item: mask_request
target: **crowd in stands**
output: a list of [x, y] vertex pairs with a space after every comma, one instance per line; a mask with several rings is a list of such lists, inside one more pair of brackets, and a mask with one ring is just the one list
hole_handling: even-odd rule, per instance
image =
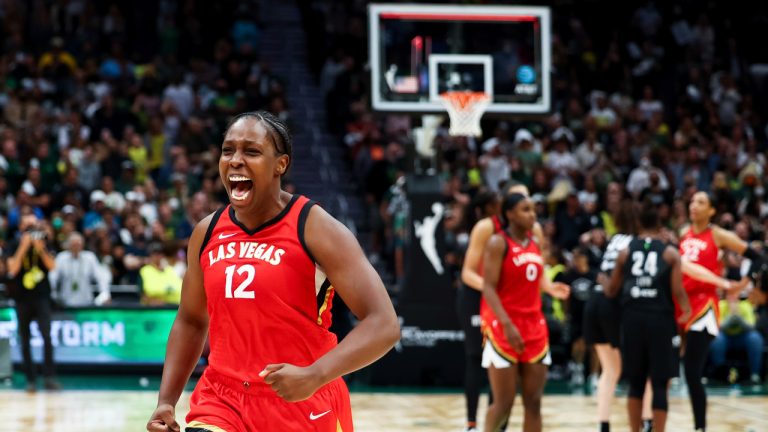
[[[20, 215], [31, 211], [39, 218], [35, 230], [44, 233], [49, 247], [62, 264], [50, 277], [65, 306], [107, 302], [109, 285], [139, 285], [145, 304], [178, 303], [187, 240], [195, 224], [228, 200], [218, 177], [219, 148], [224, 129], [233, 113], [266, 108], [285, 116], [284, 86], [259, 55], [260, 25], [258, 5], [255, 1], [144, 0], [128, 1], [64, 0], [42, 1], [7, 0], [0, 3], [0, 247], [4, 259], [14, 252], [8, 248], [18, 237]], [[92, 296], [72, 295], [72, 286], [96, 285]]]
[[[455, 216], [464, 213], [482, 190], [496, 191], [510, 179], [528, 185], [551, 248], [548, 260], [551, 275], [589, 274], [598, 265], [600, 250], [615, 231], [612, 216], [623, 194], [654, 200], [671, 242], [687, 221], [687, 202], [696, 190], [710, 191], [718, 200], [717, 223], [762, 249], [768, 233], [768, 168], [765, 152], [768, 148], [768, 56], [756, 37], [768, 16], [765, 7], [754, 9], [711, 2], [626, 2], [545, 2], [557, 9], [553, 17], [553, 110], [546, 118], [533, 120], [515, 117], [483, 119], [483, 138], [450, 137], [444, 123], [436, 139], [438, 172], [444, 179], [444, 200]], [[366, 32], [367, 2], [318, 1], [303, 8], [312, 65], [327, 101], [328, 128], [340, 136], [367, 200], [375, 255], [387, 261], [400, 282], [403, 276], [402, 250], [407, 208], [401, 204], [398, 180], [411, 170], [405, 159], [412, 142], [411, 129], [419, 124], [410, 116], [371, 112]], [[755, 289], [738, 299], [727, 299], [734, 306], [750, 309], [748, 344], [768, 342], [768, 313], [764, 294]], [[567, 345], [569, 323], [576, 311], [567, 307], [583, 298], [577, 287], [572, 304], [549, 306], [549, 316], [562, 324]], [[467, 238], [472, 216], [445, 225], [451, 238]], [[739, 257], [727, 256], [729, 275], [738, 279]]]

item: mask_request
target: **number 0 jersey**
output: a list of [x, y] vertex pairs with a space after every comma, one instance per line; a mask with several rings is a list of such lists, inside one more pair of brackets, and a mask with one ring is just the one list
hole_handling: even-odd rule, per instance
[[509, 362], [535, 363], [544, 359], [548, 351], [548, 331], [542, 309], [540, 289], [540, 280], [543, 276], [543, 262], [538, 246], [529, 233], [527, 244], [523, 245], [515, 242], [505, 232], [501, 234], [507, 243], [497, 287], [498, 296], [511, 321], [517, 328], [525, 344], [525, 350], [521, 353], [515, 352], [494, 312], [483, 299], [481, 303], [481, 325], [486, 341], [492, 343], [493, 350]]
[[[499, 298], [508, 314], [524, 314], [541, 313], [541, 300], [539, 286], [539, 281], [543, 274], [543, 262], [539, 248], [531, 235], [529, 235], [527, 244], [523, 246], [512, 240], [506, 233], [501, 233], [506, 243], [506, 250], [503, 260], [497, 288]], [[493, 312], [483, 299], [481, 303], [481, 315], [485, 321], [490, 321]]]
[[237, 220], [233, 208], [229, 205], [215, 214], [201, 247], [200, 260], [207, 300], [207, 309], [210, 317], [209, 332], [210, 349], [209, 364], [214, 370], [229, 376], [266, 385], [257, 375], [269, 363], [287, 363], [307, 367], [337, 344], [336, 336], [329, 331], [331, 320], [331, 304], [334, 291], [325, 275], [310, 255], [304, 241], [304, 225], [314, 202], [295, 194], [280, 214], [253, 230], [249, 230]]

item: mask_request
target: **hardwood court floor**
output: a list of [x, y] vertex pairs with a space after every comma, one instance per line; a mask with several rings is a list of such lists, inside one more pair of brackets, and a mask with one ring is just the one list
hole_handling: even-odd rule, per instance
[[[156, 393], [151, 391], [67, 390], [56, 393], [39, 392], [31, 395], [19, 390], [0, 390], [0, 430], [7, 432], [37, 431], [56, 432], [99, 432], [103, 431], [122, 432], [141, 432], [155, 404]], [[362, 432], [394, 431], [405, 432], [417, 431], [430, 432], [461, 431], [464, 414], [463, 396], [455, 394], [352, 393], [352, 400], [356, 430]], [[732, 396], [711, 396], [709, 400], [709, 430], [720, 432], [768, 431], [768, 397], [762, 396], [736, 397]], [[545, 396], [543, 403], [544, 430], [555, 432], [578, 432], [596, 430], [594, 398], [587, 396], [559, 396]], [[693, 430], [688, 400], [680, 397], [671, 397], [668, 431]], [[619, 398], [614, 407], [612, 422], [615, 430], [627, 430], [624, 398]], [[519, 431], [521, 427], [521, 407], [517, 405], [512, 417], [510, 431]], [[184, 393], [177, 411], [180, 421], [188, 409], [188, 393]], [[481, 418], [485, 411], [486, 401], [481, 401]]]

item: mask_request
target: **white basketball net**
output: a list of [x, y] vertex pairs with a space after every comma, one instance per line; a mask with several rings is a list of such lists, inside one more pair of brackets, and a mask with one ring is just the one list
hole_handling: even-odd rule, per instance
[[450, 125], [449, 134], [453, 136], [481, 136], [480, 120], [490, 102], [490, 96], [482, 92], [461, 91], [445, 92], [440, 95], [442, 103], [445, 106], [450, 118]]

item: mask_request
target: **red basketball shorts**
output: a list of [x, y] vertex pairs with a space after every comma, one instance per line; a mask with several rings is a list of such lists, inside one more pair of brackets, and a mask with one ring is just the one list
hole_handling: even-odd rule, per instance
[[508, 367], [516, 363], [541, 363], [546, 365], [550, 364], [548, 331], [545, 320], [542, 314], [537, 314], [516, 315], [511, 317], [513, 323], [517, 328], [524, 342], [524, 349], [522, 353], [517, 353], [512, 347], [505, 335], [501, 324], [494, 320], [484, 325], [485, 346], [483, 351], [482, 366], [486, 368], [493, 366], [497, 368]]
[[269, 387], [262, 383], [252, 384], [221, 374], [209, 368], [204, 373], [190, 398], [190, 411], [186, 417], [187, 427], [206, 429], [212, 432], [269, 432], [290, 431], [349, 432], [353, 431], [353, 426], [349, 393], [344, 381], [340, 378], [322, 387], [309, 399], [294, 403], [283, 400]]

